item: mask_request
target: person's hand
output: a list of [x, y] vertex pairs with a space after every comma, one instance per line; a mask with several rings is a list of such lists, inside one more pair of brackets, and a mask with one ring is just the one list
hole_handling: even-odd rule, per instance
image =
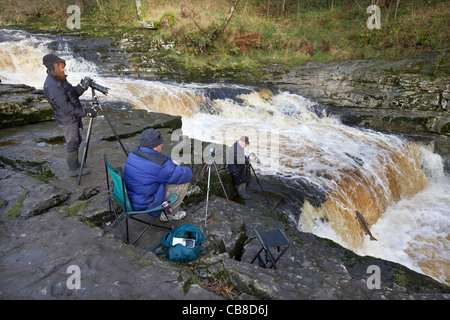
[[80, 85], [84, 90], [87, 90], [92, 82], [93, 82], [93, 79], [89, 78], [90, 77], [86, 77], [82, 79], [81, 78]]
[[86, 110], [86, 116], [93, 118], [95, 118], [97, 115], [97, 111], [95, 109], [89, 108], [84, 109]]

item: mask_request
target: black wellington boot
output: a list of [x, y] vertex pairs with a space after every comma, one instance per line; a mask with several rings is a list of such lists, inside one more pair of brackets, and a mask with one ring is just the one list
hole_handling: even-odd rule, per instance
[[[70, 153], [66, 153], [66, 159], [69, 169], [69, 176], [71, 177], [75, 177], [79, 175], [80, 170], [80, 166], [81, 166], [78, 160], [78, 151], [75, 151]], [[90, 173], [90, 169], [88, 168], [83, 168], [82, 172], [82, 176]]]

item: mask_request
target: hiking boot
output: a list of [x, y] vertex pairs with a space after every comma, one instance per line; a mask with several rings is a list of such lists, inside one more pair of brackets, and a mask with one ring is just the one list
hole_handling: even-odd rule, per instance
[[[170, 220], [180, 220], [186, 217], [186, 212], [181, 210], [178, 211], [178, 212], [171, 214], [167, 215]], [[161, 213], [160, 218], [161, 221], [168, 221], [164, 213]]]

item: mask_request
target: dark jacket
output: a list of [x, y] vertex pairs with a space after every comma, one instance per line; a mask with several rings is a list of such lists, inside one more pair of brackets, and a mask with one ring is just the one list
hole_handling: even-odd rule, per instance
[[54, 111], [55, 120], [58, 125], [65, 125], [80, 121], [82, 117], [86, 116], [86, 110], [82, 108], [79, 98], [85, 91], [80, 85], [73, 87], [68, 81], [58, 81], [49, 73], [45, 81], [43, 89], [44, 94]]
[[144, 147], [138, 147], [130, 153], [124, 168], [124, 178], [130, 201], [134, 210], [140, 211], [153, 208], [164, 202], [166, 191], [166, 184], [183, 184], [189, 182], [193, 176], [191, 169], [186, 166], [180, 166], [174, 163], [170, 156], [164, 155], [152, 149]]
[[238, 186], [243, 183], [247, 182], [247, 169], [246, 165], [249, 165], [249, 158], [245, 156], [245, 152], [243, 147], [242, 147], [237, 140], [228, 150], [227, 159], [228, 169], [232, 176], [235, 185]]

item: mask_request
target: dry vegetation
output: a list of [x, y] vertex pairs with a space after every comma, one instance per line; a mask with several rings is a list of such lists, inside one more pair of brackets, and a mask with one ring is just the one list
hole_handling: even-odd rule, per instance
[[[128, 0], [101, 0], [91, 1], [76, 0], [81, 9], [82, 31], [103, 26], [139, 29], [139, 20], [154, 23], [156, 29], [151, 37], [176, 42], [177, 59], [193, 65], [224, 67], [236, 65], [250, 66], [274, 62], [294, 65], [310, 60], [324, 61], [363, 58], [393, 58], [433, 52], [438, 55], [436, 71], [448, 68], [450, 27], [448, 17], [450, 3], [446, 0], [258, 0]], [[9, 1], [1, 0], [0, 5], [0, 25], [25, 25], [43, 29], [64, 29], [68, 14], [65, 9], [75, 1], [61, 0]], [[381, 29], [368, 29], [366, 23], [369, 16], [365, 9], [372, 4], [377, 4], [381, 11]], [[136, 2], [142, 3], [138, 20]]]

